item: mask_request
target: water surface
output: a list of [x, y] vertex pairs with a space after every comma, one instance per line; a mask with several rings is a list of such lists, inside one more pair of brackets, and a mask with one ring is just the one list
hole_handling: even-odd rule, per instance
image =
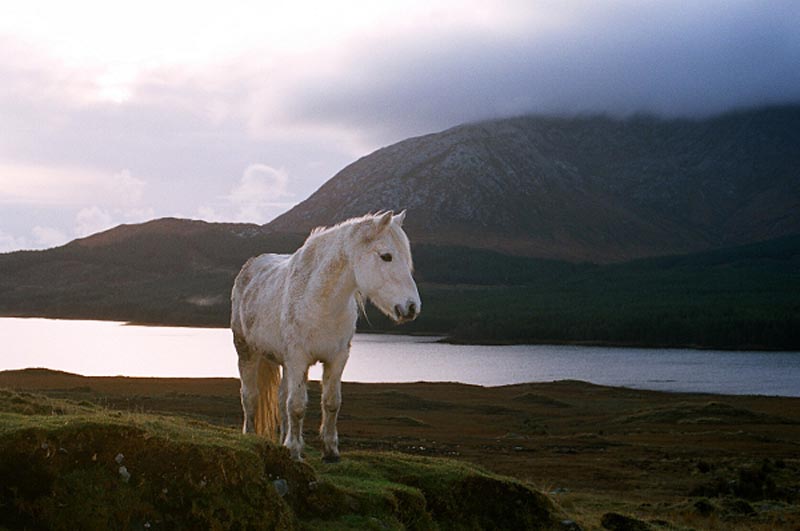
[[[529, 382], [544, 382], [568, 379], [583, 380], [598, 384], [657, 390], [741, 394], [800, 396], [800, 352], [738, 352], [683, 349], [658, 349], [533, 345], [503, 346], [467, 346], [436, 343], [431, 338], [357, 333], [343, 379], [347, 381], [379, 382], [451, 381], [490, 386]], [[0, 370], [33, 367], [44, 367], [91, 376], [239, 377], [230, 329], [214, 329], [132, 326], [114, 322], [0, 318]], [[320, 379], [321, 366], [311, 368], [310, 379]]]

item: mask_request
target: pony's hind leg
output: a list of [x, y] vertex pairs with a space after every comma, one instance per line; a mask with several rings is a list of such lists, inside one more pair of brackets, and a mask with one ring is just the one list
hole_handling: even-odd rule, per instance
[[286, 407], [287, 429], [283, 444], [289, 449], [292, 459], [302, 462], [302, 451], [304, 446], [303, 433], [303, 423], [307, 401], [307, 375], [308, 367], [300, 363], [291, 364], [287, 363], [284, 367], [283, 379], [286, 380]]
[[287, 391], [288, 378], [281, 378], [278, 397], [279, 403], [279, 443], [284, 443], [288, 429], [287, 401], [288, 389]]
[[259, 394], [258, 389], [258, 365], [259, 361], [257, 357], [252, 355], [246, 344], [239, 336], [234, 335], [234, 344], [238, 354], [238, 365], [240, 376], [241, 387], [240, 392], [244, 418], [243, 425], [243, 433], [255, 433], [255, 416], [258, 398]]
[[321, 403], [322, 419], [320, 429], [320, 437], [323, 443], [323, 462], [339, 462], [337, 423], [338, 415], [341, 405], [341, 381], [342, 373], [349, 354], [346, 352], [330, 363], [324, 363], [323, 369]]

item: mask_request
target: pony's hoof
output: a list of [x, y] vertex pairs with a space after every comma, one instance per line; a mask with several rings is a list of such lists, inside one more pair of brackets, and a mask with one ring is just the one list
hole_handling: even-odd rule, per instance
[[340, 462], [340, 456], [337, 454], [332, 454], [330, 455], [325, 455], [322, 457], [322, 461], [329, 464], [336, 463]]

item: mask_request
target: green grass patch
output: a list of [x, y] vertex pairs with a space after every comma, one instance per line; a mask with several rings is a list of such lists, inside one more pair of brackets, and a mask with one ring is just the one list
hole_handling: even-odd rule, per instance
[[138, 414], [107, 410], [93, 405], [0, 389], [0, 522], [11, 528], [86, 529], [465, 529], [509, 528], [548, 529], [554, 525], [553, 507], [546, 497], [519, 481], [495, 475], [457, 461], [383, 453], [357, 452], [345, 454], [341, 463], [333, 465], [322, 464], [317, 453], [309, 450], [308, 464], [291, 461], [287, 451], [255, 436], [244, 436], [236, 430], [178, 416]]

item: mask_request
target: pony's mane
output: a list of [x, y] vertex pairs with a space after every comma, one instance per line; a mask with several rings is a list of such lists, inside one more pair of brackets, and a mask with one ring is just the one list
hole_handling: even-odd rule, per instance
[[355, 225], [368, 220], [373, 220], [379, 217], [385, 213], [385, 211], [380, 211], [376, 213], [371, 213], [358, 217], [354, 217], [338, 223], [332, 226], [319, 226], [315, 228], [310, 232], [309, 237], [315, 236], [324, 233], [335, 231], [344, 227]]
[[[385, 215], [386, 211], [381, 211], [374, 213], [370, 213], [363, 216], [351, 218], [331, 226], [320, 226], [313, 229], [310, 233], [306, 241], [308, 243], [320, 236], [332, 233], [368, 221], [374, 221]], [[410, 244], [407, 236], [400, 226], [395, 223], [390, 223], [390, 234], [395, 243], [397, 248], [402, 252], [413, 271], [413, 263], [410, 248]]]

